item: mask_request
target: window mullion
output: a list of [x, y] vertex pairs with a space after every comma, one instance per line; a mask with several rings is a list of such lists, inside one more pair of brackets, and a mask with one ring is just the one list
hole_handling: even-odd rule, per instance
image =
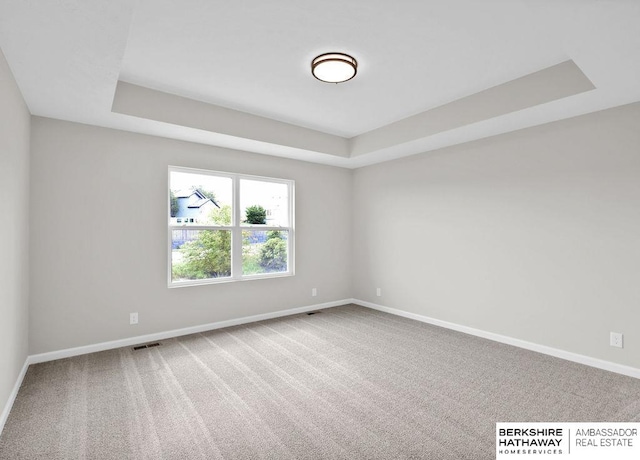
[[170, 225], [169, 228], [171, 230], [225, 230], [230, 231], [228, 230], [233, 230], [234, 226], [226, 226], [204, 225]]
[[291, 227], [275, 226], [262, 226], [257, 225], [253, 226], [242, 226], [241, 229], [245, 231], [289, 231], [293, 228]]
[[242, 230], [240, 226], [240, 218], [241, 214], [240, 203], [240, 182], [238, 177], [234, 177], [232, 182], [233, 186], [232, 197], [233, 210], [232, 215], [233, 224], [232, 235], [232, 278], [237, 279], [241, 279], [242, 275]]

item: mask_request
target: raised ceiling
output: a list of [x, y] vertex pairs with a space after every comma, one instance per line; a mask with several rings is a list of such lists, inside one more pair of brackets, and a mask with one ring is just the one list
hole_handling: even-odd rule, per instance
[[[230, 2], [203, 0], [117, 0], [103, 1], [63, 0], [43, 2], [16, 0], [0, 1], [0, 44], [32, 114], [226, 147], [347, 167], [356, 167], [608, 108], [640, 100], [640, 32], [640, 2], [587, 0], [487, 0], [390, 1], [366, 0], [307, 2], [291, 0], [241, 0]], [[310, 62], [316, 55], [332, 51], [347, 51], [359, 60], [358, 76], [339, 86], [320, 82], [310, 75]]]

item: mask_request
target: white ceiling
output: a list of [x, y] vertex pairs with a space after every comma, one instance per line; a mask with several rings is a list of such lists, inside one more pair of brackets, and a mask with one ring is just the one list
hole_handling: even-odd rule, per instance
[[[0, 5], [0, 44], [32, 114], [55, 118], [348, 167], [361, 166], [640, 100], [640, 1], [634, 0], [395, 0], [326, 0], [318, 3], [295, 0], [237, 0], [233, 2], [205, 0], [109, 0], [99, 1], [67, 0], [47, 1], [1, 0]], [[567, 61], [572, 61], [593, 85], [531, 105], [449, 126], [445, 131], [435, 132], [424, 125], [439, 106], [467, 110], [478, 93]], [[156, 91], [157, 102], [164, 92], [200, 101], [213, 111], [245, 117], [244, 130], [218, 129], [217, 118], [202, 126], [150, 114], [148, 98], [146, 110], [111, 111], [119, 80]], [[310, 75], [310, 62], [315, 55], [331, 51], [349, 52], [360, 62], [357, 78], [340, 85], [321, 83]], [[286, 143], [286, 138], [315, 138], [325, 147], [316, 149], [310, 142]], [[384, 138], [363, 153], [353, 150], [369, 139]], [[264, 137], [265, 129], [282, 136]], [[537, 91], [535, 85], [522, 91]]]

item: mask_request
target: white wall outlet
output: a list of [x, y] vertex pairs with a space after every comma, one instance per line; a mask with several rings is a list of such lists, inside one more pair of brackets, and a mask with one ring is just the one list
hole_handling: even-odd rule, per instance
[[130, 325], [133, 325], [138, 324], [138, 312], [132, 312], [134, 313], [130, 313]]
[[619, 348], [623, 348], [623, 335], [622, 333], [610, 332], [610, 346]]
[[313, 297], [317, 296], [317, 289], [314, 287], [313, 289], [312, 287], [311, 294]]
[[380, 297], [381, 295], [381, 288], [378, 287], [376, 290], [376, 296]]

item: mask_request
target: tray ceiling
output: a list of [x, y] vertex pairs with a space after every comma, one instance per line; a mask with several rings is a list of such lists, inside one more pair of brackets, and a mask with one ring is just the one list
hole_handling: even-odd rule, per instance
[[[640, 101], [640, 33], [640, 2], [581, 0], [559, 2], [534, 0], [477, 2], [472, 0], [391, 2], [367, 0], [313, 2], [244, 0], [239, 2], [154, 0], [94, 2], [76, 0], [37, 2], [6, 0], [0, 4], [0, 44], [32, 114], [208, 144], [347, 167], [357, 167], [629, 103]], [[359, 59], [358, 76], [351, 81], [336, 85], [319, 82], [310, 74], [310, 62], [317, 54], [342, 50]]]

